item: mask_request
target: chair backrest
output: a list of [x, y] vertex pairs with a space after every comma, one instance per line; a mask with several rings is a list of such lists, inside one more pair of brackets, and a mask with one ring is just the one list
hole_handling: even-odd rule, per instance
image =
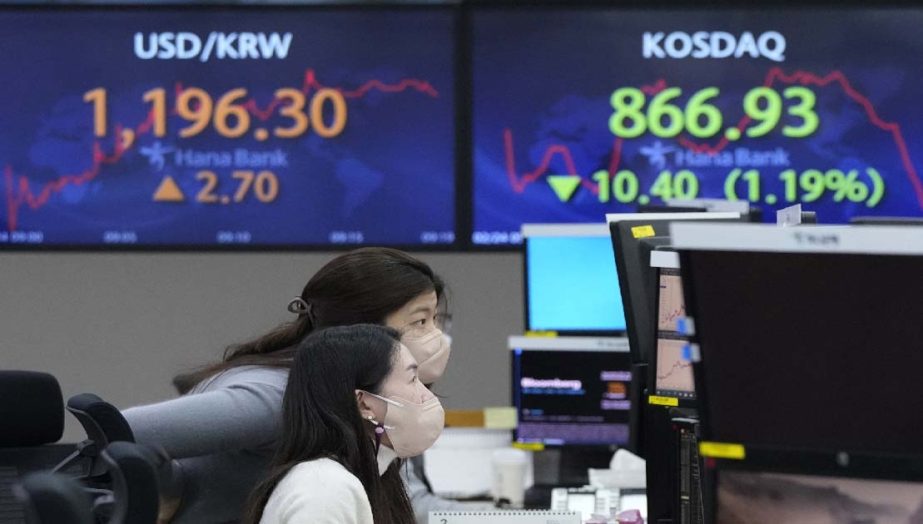
[[27, 524], [57, 524], [61, 523], [76, 524], [95, 524], [92, 512], [92, 502], [90, 497], [81, 485], [75, 480], [62, 475], [45, 472], [36, 472], [25, 476], [20, 484], [13, 490], [16, 497], [24, 507]]
[[[50, 470], [73, 455], [74, 445], [51, 444], [49, 445], [20, 447], [16, 448], [0, 448], [0, 523], [6, 524], [10, 522], [21, 523], [25, 520], [22, 506], [13, 495], [13, 488], [22, 482], [23, 477], [30, 473]], [[79, 476], [83, 470], [81, 466], [62, 468], [61, 473], [71, 477]]]
[[64, 413], [63, 398], [60, 387], [54, 376], [43, 372], [1, 370], [0, 375], [0, 448], [26, 447], [37, 446], [56, 442], [62, 437], [64, 426]]
[[138, 444], [123, 442], [112, 442], [103, 452], [102, 456], [108, 465], [113, 484], [113, 493], [115, 501], [109, 524], [156, 524], [159, 507], [159, 494], [157, 472], [150, 460], [151, 452]]

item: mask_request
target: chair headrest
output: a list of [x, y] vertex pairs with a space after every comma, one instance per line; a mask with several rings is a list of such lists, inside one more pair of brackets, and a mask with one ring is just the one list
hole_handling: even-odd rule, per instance
[[0, 447], [28, 447], [57, 442], [62, 437], [64, 426], [64, 406], [61, 388], [55, 377], [47, 373], [31, 371], [0, 371]]

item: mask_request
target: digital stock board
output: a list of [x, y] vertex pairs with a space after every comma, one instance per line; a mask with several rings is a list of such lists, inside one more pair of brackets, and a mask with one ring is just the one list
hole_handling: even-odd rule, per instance
[[746, 201], [772, 220], [776, 210], [799, 202], [823, 223], [844, 223], [856, 215], [923, 216], [923, 105], [917, 102], [923, 90], [923, 8], [838, 6], [746, 8], [622, 7], [612, 5], [462, 6], [159, 6], [1, 7], [0, 12], [0, 64], [9, 76], [0, 86], [2, 126], [0, 136], [0, 249], [78, 248], [179, 249], [315, 249], [354, 245], [457, 248], [519, 245], [522, 223], [602, 222], [606, 213], [627, 212], [666, 201], [709, 198]]
[[338, 244], [453, 244], [455, 232], [454, 88], [455, 13], [445, 9], [266, 8], [157, 8], [0, 9], [0, 64], [8, 76], [0, 87], [4, 103], [0, 147], [2, 195], [0, 245], [73, 246], [318, 246]]
[[897, 9], [767, 9], [701, 10], [536, 9], [484, 8], [472, 14], [473, 128], [473, 244], [488, 245], [518, 244], [520, 224], [535, 222], [600, 222], [605, 213], [634, 211], [639, 205], [661, 204], [668, 199], [712, 198], [748, 201], [774, 219], [774, 211], [799, 202], [825, 223], [841, 223], [856, 215], [920, 216], [923, 209], [923, 105], [916, 102], [923, 89], [923, 15], [920, 10]]

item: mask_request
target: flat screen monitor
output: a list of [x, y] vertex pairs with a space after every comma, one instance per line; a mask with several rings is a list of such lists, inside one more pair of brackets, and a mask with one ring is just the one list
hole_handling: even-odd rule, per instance
[[844, 223], [855, 214], [923, 216], [923, 104], [916, 103], [923, 86], [923, 7], [909, 2], [765, 4], [684, 2], [645, 8], [646, 2], [573, 6], [572, 1], [542, 6], [477, 6], [471, 17], [474, 183], [474, 243], [503, 241], [492, 232], [517, 231], [522, 223], [593, 222], [603, 213], [624, 212], [668, 199], [733, 198], [764, 208], [766, 220], [772, 220], [777, 209], [801, 202], [811, 207], [825, 223]]
[[753, 524], [791, 522], [802, 524], [830, 524], [848, 522], [858, 523], [907, 524], [919, 523], [923, 517], [923, 482], [909, 482], [847, 477], [728, 470], [717, 473], [715, 524]]
[[695, 391], [689, 345], [690, 341], [684, 326], [686, 313], [678, 253], [671, 251], [658, 250], [651, 254], [651, 265], [655, 270], [658, 282], [658, 288], [656, 296], [656, 351], [652, 362], [654, 395], [669, 397], [685, 400], [695, 398]]
[[630, 343], [632, 359], [636, 363], [648, 363], [656, 344], [655, 335], [654, 310], [657, 285], [655, 272], [650, 268], [650, 253], [655, 247], [669, 245], [669, 225], [672, 221], [691, 220], [741, 220], [739, 213], [636, 213], [632, 214], [613, 214], [607, 215], [616, 263], [619, 286], [625, 308], [627, 335]]
[[673, 224], [672, 238], [681, 255], [687, 312], [694, 321], [695, 337], [701, 360], [694, 368], [705, 439], [744, 444], [751, 449], [796, 449], [914, 456], [923, 455], [919, 437], [923, 422], [923, 382], [920, 378], [923, 360], [918, 341], [923, 340], [923, 308], [919, 291], [923, 288], [923, 231], [917, 228], [847, 227], [779, 228], [772, 226]]
[[559, 225], [524, 225], [523, 230], [525, 255], [524, 262], [526, 321], [527, 331], [553, 331], [563, 334], [623, 334], [625, 330], [625, 315], [615, 267], [612, 243], [605, 224], [563, 224]]
[[518, 413], [518, 423], [514, 439], [520, 443], [539, 443], [552, 446], [600, 446], [627, 445], [630, 437], [630, 411], [632, 407], [629, 398], [632, 377], [626, 339], [586, 337], [510, 337], [509, 344], [512, 356], [512, 401]]
[[0, 133], [0, 248], [247, 249], [325, 247], [354, 244], [422, 246], [453, 244], [456, 224], [455, 161], [455, 58], [457, 11], [449, 7], [307, 6], [139, 6], [3, 7], [0, 11], [0, 67], [12, 77], [0, 85], [3, 127]]

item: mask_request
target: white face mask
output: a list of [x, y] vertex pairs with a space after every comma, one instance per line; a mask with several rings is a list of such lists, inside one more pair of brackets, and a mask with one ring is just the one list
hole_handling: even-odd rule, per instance
[[394, 450], [393, 450], [387, 446], [378, 446], [377, 458], [379, 474], [381, 476], [385, 474], [393, 461], [398, 458]]
[[[435, 397], [422, 403], [415, 403], [396, 396], [387, 398], [371, 393], [365, 392], [374, 397], [383, 400], [388, 405], [382, 426], [389, 438], [394, 452], [401, 458], [407, 458], [420, 455], [434, 443], [441, 433], [444, 426], [444, 410], [439, 399]], [[374, 419], [369, 420], [374, 423]]]
[[420, 381], [425, 384], [431, 384], [437, 381], [444, 373], [451, 351], [451, 339], [439, 329], [434, 329], [418, 337], [409, 332], [402, 337], [402, 341], [409, 350], [418, 364], [417, 373]]

